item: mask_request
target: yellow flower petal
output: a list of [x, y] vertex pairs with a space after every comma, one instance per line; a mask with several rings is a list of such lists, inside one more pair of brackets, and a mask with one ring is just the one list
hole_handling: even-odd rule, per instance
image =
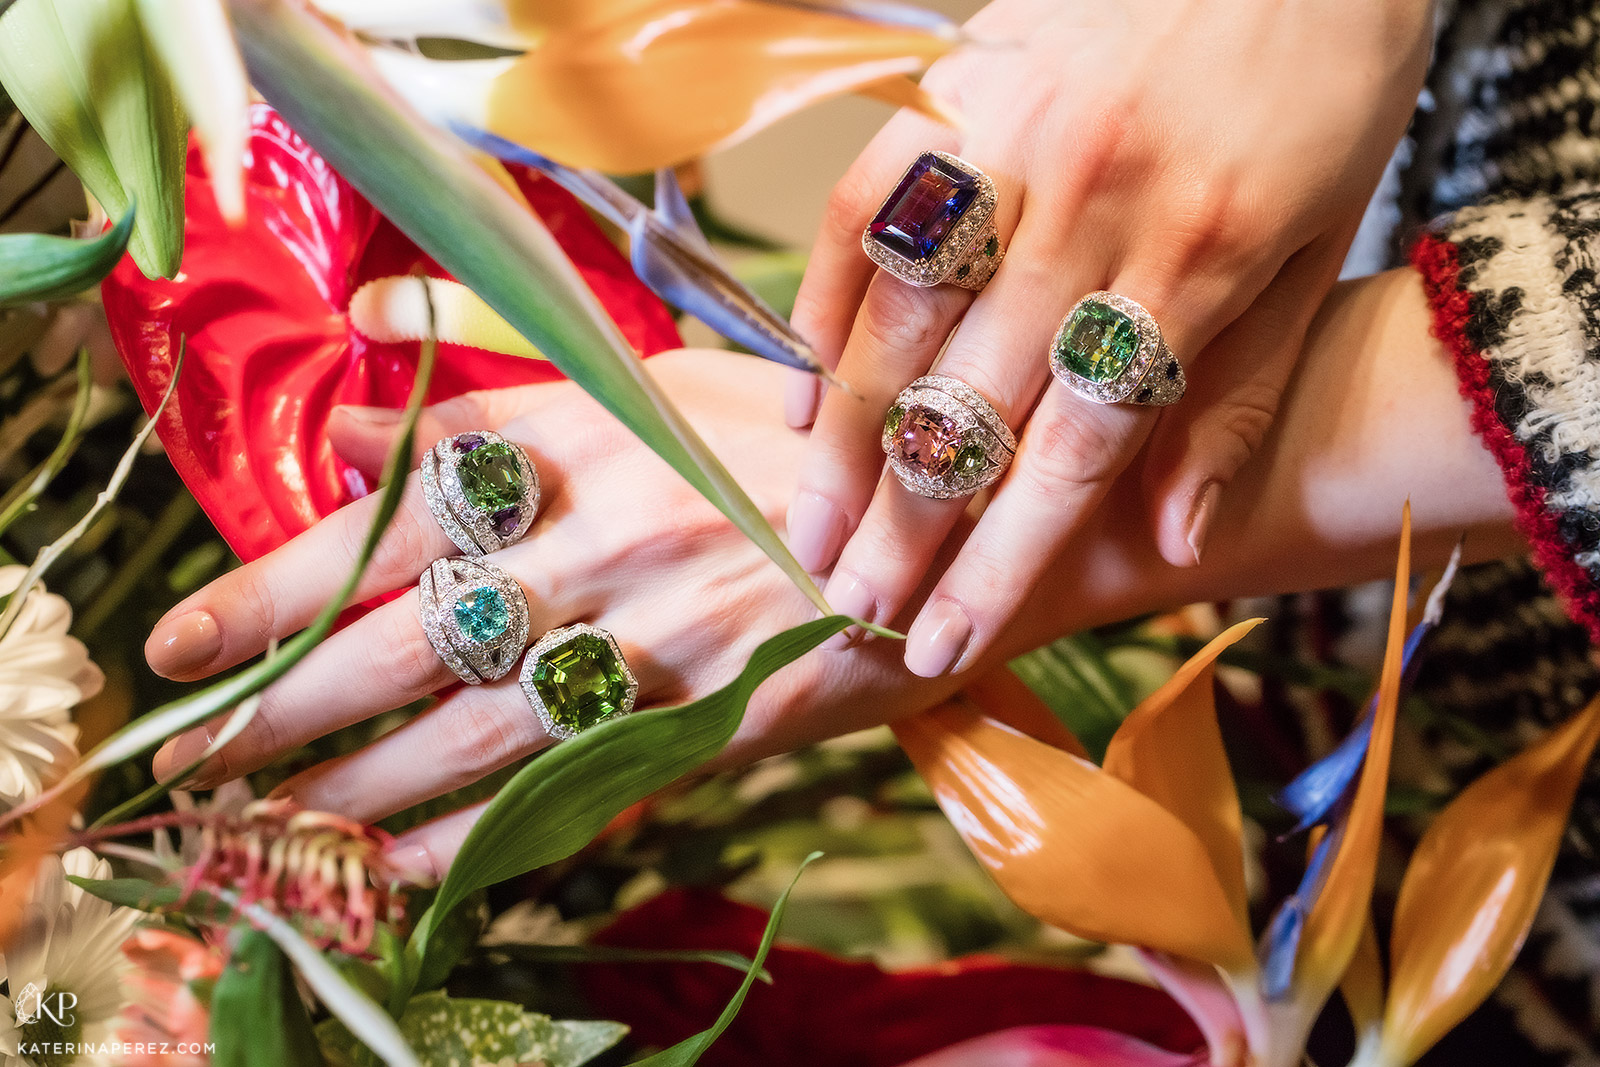
[[410, 274], [377, 278], [361, 286], [350, 299], [349, 312], [352, 327], [365, 336], [382, 343], [420, 341], [428, 337], [430, 302], [436, 340], [527, 358], [545, 359], [543, 354], [465, 285], [445, 279], [421, 278]]
[[1214, 694], [1214, 665], [1216, 658], [1264, 620], [1254, 618], [1231, 627], [1208, 644], [1130, 714], [1110, 740], [1102, 767], [1105, 772], [1126, 782], [1184, 822], [1207, 850], [1218, 882], [1227, 897], [1238, 926], [1248, 928], [1248, 901], [1244, 875], [1242, 819], [1236, 788], [1216, 718]]
[[1600, 734], [1600, 698], [1562, 726], [1472, 784], [1432, 822], [1412, 858], [1399, 893], [1392, 942], [1392, 985], [1384, 1025], [1380, 1062], [1397, 1067], [1412, 1063], [1491, 994], [1517, 954], [1541, 900], [1566, 827], [1572, 801]]
[[1206, 848], [1188, 827], [1159, 804], [1092, 764], [983, 716], [972, 705], [956, 701], [895, 724], [895, 733], [952, 823], [995, 880], [1018, 905], [1041, 920], [1088, 939], [1141, 946], [1243, 972], [1255, 966], [1248, 933], [1237, 923]]

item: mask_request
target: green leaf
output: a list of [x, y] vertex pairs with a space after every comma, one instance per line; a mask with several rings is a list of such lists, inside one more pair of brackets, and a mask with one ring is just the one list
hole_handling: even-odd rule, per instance
[[813, 852], [803, 860], [792, 881], [779, 898], [772, 911], [751, 967], [730, 1001], [714, 1024], [708, 1029], [658, 1053], [636, 1062], [635, 1067], [692, 1067], [719, 1036], [723, 1033], [736, 1017], [766, 958], [776, 937], [791, 894], [805, 868], [820, 857], [821, 853]]
[[1105, 648], [1093, 634], [1085, 633], [1062, 639], [1011, 661], [1009, 666], [1052, 710], [1081, 741], [1096, 761], [1102, 759], [1110, 738], [1131, 710], [1135, 702], [1124, 681], [1107, 659]]
[[67, 875], [68, 880], [88, 893], [115, 905], [148, 912], [176, 905], [181, 897], [181, 887], [158, 884], [145, 879], [130, 877], [107, 879], [96, 879]]
[[85, 240], [33, 234], [0, 234], [0, 309], [36, 301], [52, 301], [64, 299], [95, 285], [109, 273], [124, 253], [133, 225], [135, 212], [131, 208], [114, 228], [93, 239]]
[[546, 228], [465, 154], [460, 145], [406, 111], [369, 71], [365, 56], [299, 5], [277, 0], [234, 4], [235, 26], [253, 83], [311, 145], [405, 234], [462, 283], [472, 289], [566, 375], [607, 408], [761, 547], [820, 609], [827, 610], [820, 592], [752, 501], [657, 386]]
[[92, 367], [87, 349], [80, 349], [76, 361], [77, 390], [74, 403], [61, 437], [47, 459], [25, 479], [18, 482], [0, 501], [0, 535], [19, 518], [29, 512], [75, 451], [80, 440], [93, 391]]
[[212, 992], [210, 1036], [215, 1045], [211, 1058], [212, 1067], [281, 1067], [286, 1064], [313, 1067], [324, 1063], [308, 1014], [293, 983], [287, 957], [271, 937], [260, 931], [247, 928], [232, 950], [228, 963]]
[[751, 695], [766, 678], [853, 623], [847, 616], [832, 616], [789, 629], [758, 646], [737, 679], [701, 700], [675, 707], [645, 711], [606, 722], [556, 746], [527, 765], [499, 792], [469, 833], [430, 907], [420, 921], [411, 941], [426, 973], [432, 929], [473, 891], [570, 856], [589, 843], [620, 812], [712, 758], [735, 735]]
[[[707, 963], [741, 971], [751, 968], [752, 961], [736, 952], [717, 950], [648, 950], [584, 944], [576, 945], [496, 943], [482, 947], [485, 954], [530, 963], [551, 964], [640, 962], [645, 963]], [[757, 974], [757, 979], [770, 985], [772, 977], [763, 971]]]
[[150, 52], [132, 0], [25, 0], [0, 17], [0, 82], [38, 135], [64, 160], [110, 216], [125, 217], [137, 199], [140, 209], [128, 247], [135, 261], [147, 275], [170, 277], [177, 271], [182, 251], [184, 210], [183, 193], [187, 128], [167, 76]]
[[[399, 1021], [399, 1030], [427, 1067], [493, 1067], [500, 1064], [539, 1064], [543, 1067], [578, 1067], [611, 1048], [628, 1032], [626, 1025], [603, 1021], [560, 1021], [526, 1010], [517, 1004], [481, 999], [452, 998], [438, 991], [413, 997]], [[317, 1034], [334, 1067], [356, 1067], [356, 1041], [338, 1020], [329, 1020], [317, 1026]]]

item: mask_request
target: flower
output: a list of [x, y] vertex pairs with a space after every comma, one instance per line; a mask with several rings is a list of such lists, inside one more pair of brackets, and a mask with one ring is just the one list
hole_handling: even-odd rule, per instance
[[115, 1032], [118, 1042], [136, 1047], [182, 1049], [187, 1051], [124, 1053], [119, 1067], [208, 1067], [210, 1058], [201, 1051], [209, 1031], [209, 989], [221, 975], [227, 960], [221, 947], [166, 929], [143, 929], [135, 931], [121, 949], [133, 966], [125, 972], [124, 983], [130, 1002]]
[[[110, 866], [84, 847], [46, 858], [37, 872], [18, 936], [0, 959], [9, 994], [0, 998], [0, 1067], [28, 1067], [37, 1062], [80, 1065], [110, 1063], [105, 1048], [112, 1039], [112, 1025], [126, 1003], [121, 978], [129, 964], [120, 949], [141, 914], [135, 910], [111, 905], [67, 881], [67, 875], [101, 880], [110, 877]], [[64, 1058], [44, 1055], [55, 1042], [75, 1045]]]
[[[100, 671], [89, 659], [84, 644], [68, 635], [72, 612], [64, 599], [35, 585], [10, 630], [0, 640], [0, 803], [10, 806], [37, 795], [52, 768], [70, 761], [76, 756], [77, 727], [70, 721], [71, 708], [98, 692], [104, 680]], [[8, 595], [17, 588], [27, 568], [18, 565], [0, 567], [0, 596]]]

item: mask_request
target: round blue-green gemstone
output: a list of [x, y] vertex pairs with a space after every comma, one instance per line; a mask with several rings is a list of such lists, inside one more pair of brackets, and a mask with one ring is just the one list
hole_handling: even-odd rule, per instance
[[454, 615], [464, 636], [476, 642], [487, 642], [499, 637], [508, 629], [511, 619], [511, 612], [503, 597], [497, 590], [487, 587], [478, 587], [459, 596], [453, 607]]

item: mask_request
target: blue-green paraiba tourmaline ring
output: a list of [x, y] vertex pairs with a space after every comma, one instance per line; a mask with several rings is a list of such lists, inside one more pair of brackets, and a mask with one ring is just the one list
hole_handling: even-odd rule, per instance
[[478, 559], [459, 557], [435, 561], [419, 580], [420, 619], [431, 645], [450, 670], [469, 685], [501, 679], [513, 669], [529, 638], [529, 610], [521, 584], [501, 569]]
[[520, 540], [530, 528], [540, 503], [540, 483], [534, 466], [523, 449], [491, 431], [474, 431], [443, 438], [424, 456], [420, 472], [425, 501], [446, 535], [467, 555], [478, 556], [504, 548]]
[[1115, 293], [1101, 290], [1082, 297], [1063, 320], [1050, 346], [1050, 368], [1057, 380], [1082, 397], [1100, 404], [1126, 403], [1162, 406], [1177, 402], [1187, 388], [1183, 368], [1165, 342], [1157, 322], [1141, 304]]
[[528, 702], [550, 736], [559, 740], [567, 739], [611, 719], [630, 713], [634, 709], [639, 686], [612, 634], [602, 628], [586, 624], [575, 624], [547, 632], [529, 649], [518, 680]]

